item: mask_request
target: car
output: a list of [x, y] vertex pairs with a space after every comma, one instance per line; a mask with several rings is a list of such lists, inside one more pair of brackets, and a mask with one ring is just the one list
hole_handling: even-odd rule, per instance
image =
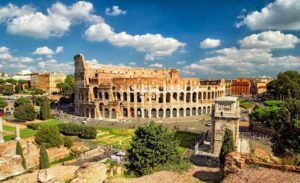
[[206, 123], [206, 126], [211, 126], [212, 124], [213, 123], [210, 122]]

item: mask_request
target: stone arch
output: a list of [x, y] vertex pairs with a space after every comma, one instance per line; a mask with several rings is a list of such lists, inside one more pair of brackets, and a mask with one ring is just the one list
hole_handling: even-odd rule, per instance
[[152, 101], [156, 101], [156, 93], [154, 91], [151, 96], [151, 99]]
[[193, 102], [197, 102], [197, 93], [195, 92], [193, 92], [192, 99]]
[[191, 91], [191, 87], [189, 86], [187, 86], [186, 89], [186, 91]]
[[149, 118], [149, 113], [147, 109], [144, 109], [144, 116], [145, 118]]
[[159, 117], [163, 118], [162, 117], [164, 116], [164, 112], [162, 108], [160, 108], [158, 113]]
[[112, 119], [116, 119], [116, 110], [113, 108], [112, 107], [111, 114], [112, 112], [111, 117]]
[[177, 109], [175, 108], [173, 108], [172, 112], [172, 116], [175, 117], [177, 117]]
[[105, 100], [109, 100], [109, 93], [107, 92], [105, 92], [104, 95]]
[[85, 117], [90, 117], [89, 114], [90, 110], [89, 112], [89, 108], [86, 108], [85, 113]]
[[204, 106], [203, 109], [203, 113], [205, 116], [206, 112], [206, 106]]
[[203, 92], [203, 99], [206, 100], [206, 92]]
[[201, 100], [202, 98], [202, 92], [199, 92], [198, 95], [198, 100]]
[[171, 112], [169, 108], [167, 108], [166, 111], [166, 118], [170, 118], [171, 116]]
[[127, 108], [123, 108], [123, 117], [128, 117], [128, 109]]
[[142, 109], [141, 108], [137, 108], [137, 117], [140, 118], [142, 117]]
[[138, 103], [142, 102], [142, 96], [141, 98], [142, 95], [139, 91], [137, 94], [137, 102], [140, 102]]
[[123, 92], [123, 100], [126, 101], [127, 101], [127, 93], [125, 92]]
[[134, 108], [130, 108], [130, 117], [133, 118], [135, 117], [135, 112]]
[[192, 110], [192, 116], [196, 116], [197, 114], [197, 112], [196, 107], [193, 107]]
[[167, 92], [166, 95], [166, 103], [170, 103], [171, 101], [171, 96], [170, 92]]
[[103, 99], [102, 91], [101, 93], [100, 91], [98, 95], [100, 100], [104, 100]]
[[91, 118], [95, 118], [95, 109], [93, 107], [91, 110]]
[[117, 97], [116, 97], [119, 102], [121, 100], [121, 96], [120, 92], [117, 92]]
[[182, 117], [184, 116], [184, 110], [185, 109], [181, 108], [179, 110], [179, 116]]
[[191, 114], [190, 111], [191, 113], [190, 108], [186, 108], [186, 116], [191, 116]]
[[213, 90], [211, 93], [211, 99], [214, 99], [215, 94]]
[[210, 100], [211, 98], [211, 92], [208, 92], [207, 95], [207, 99]]
[[104, 116], [105, 118], [109, 118], [109, 110], [110, 109], [106, 108], [104, 110]]
[[181, 92], [179, 98], [180, 101], [184, 101], [184, 92]]
[[159, 100], [158, 101], [159, 103], [163, 103], [164, 98], [163, 93], [160, 93], [159, 96]]
[[177, 92], [174, 92], [173, 95], [173, 100], [177, 100], [176, 101], [178, 100], [178, 96]]
[[191, 96], [190, 92], [187, 92], [186, 95], [186, 101], [187, 103], [190, 102]]
[[152, 108], [151, 111], [151, 118], [157, 118], [157, 112], [155, 108]]
[[130, 93], [130, 102], [134, 102], [134, 93]]
[[201, 115], [202, 114], [201, 107], [198, 107], [198, 115]]
[[93, 90], [93, 94], [95, 99], [99, 98], [98, 97], [98, 93], [97, 92], [98, 88], [96, 87], [94, 87]]
[[211, 111], [211, 107], [209, 105], [207, 108], [207, 114], [210, 115]]

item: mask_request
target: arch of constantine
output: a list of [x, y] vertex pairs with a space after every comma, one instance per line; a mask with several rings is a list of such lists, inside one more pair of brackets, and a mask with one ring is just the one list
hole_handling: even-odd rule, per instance
[[77, 115], [99, 119], [107, 118], [112, 119], [137, 118], [171, 118], [193, 116], [197, 116], [203, 114], [210, 114], [212, 106], [214, 100], [225, 95], [225, 83], [222, 79], [220, 82], [205, 82], [201, 81], [197, 78], [181, 78], [178, 70], [174, 69], [160, 69], [136, 68], [121, 66], [112, 66], [88, 64], [84, 59], [83, 55], [78, 55], [74, 56], [75, 68], [75, 111]]

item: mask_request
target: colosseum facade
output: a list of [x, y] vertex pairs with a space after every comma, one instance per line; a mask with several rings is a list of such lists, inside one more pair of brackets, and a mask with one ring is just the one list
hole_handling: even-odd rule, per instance
[[202, 81], [197, 78], [182, 78], [178, 70], [174, 69], [164, 69], [136, 68], [121, 66], [112, 66], [88, 64], [84, 59], [83, 55], [79, 54], [74, 57], [75, 67], [75, 111], [77, 115], [91, 118], [102, 119], [150, 118], [172, 118], [193, 116], [206, 115], [210, 114], [213, 102], [217, 98], [224, 96], [225, 92], [225, 82], [222, 80], [213, 82], [207, 81]]

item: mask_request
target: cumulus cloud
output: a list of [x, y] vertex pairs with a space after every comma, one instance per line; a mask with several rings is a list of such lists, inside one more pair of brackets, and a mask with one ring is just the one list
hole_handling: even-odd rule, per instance
[[36, 67], [36, 70], [41, 71], [55, 72], [68, 73], [66, 74], [74, 72], [74, 64], [73, 62], [69, 62], [61, 63], [54, 59], [47, 59], [45, 60], [39, 61]]
[[59, 2], [53, 4], [51, 8], [47, 9], [47, 14], [38, 11], [29, 5], [25, 5], [21, 7], [19, 7], [13, 4], [9, 4], [0, 8], [0, 22], [5, 22], [7, 25], [7, 32], [11, 34], [27, 36], [36, 38], [40, 38], [45, 39], [51, 37], [60, 37], [64, 35], [69, 30], [71, 25], [83, 21], [83, 22], [98, 23], [103, 21], [102, 17], [93, 15], [93, 4], [88, 2], [80, 1], [70, 6], [67, 6]]
[[150, 64], [149, 67], [160, 68], [164, 67], [163, 66], [162, 64], [158, 63], [153, 63], [155, 64]]
[[44, 55], [51, 56], [55, 54], [57, 54], [63, 52], [63, 47], [61, 46], [56, 47], [56, 50], [54, 51], [46, 46], [42, 46], [44, 47], [40, 47], [36, 48], [36, 50], [31, 54], [36, 55]]
[[274, 2], [270, 3], [259, 11], [254, 11], [245, 16], [241, 22], [237, 23], [237, 27], [244, 25], [248, 27], [253, 30], [273, 29], [282, 30], [300, 30], [300, 1], [298, 0], [275, 0]]
[[178, 49], [185, 46], [185, 44], [173, 38], [166, 38], [159, 34], [155, 34], [133, 35], [127, 34], [126, 32], [116, 33], [113, 30], [109, 25], [103, 22], [98, 24], [91, 25], [85, 32], [85, 36], [87, 40], [92, 41], [101, 41], [106, 40], [112, 44], [116, 46], [123, 47], [127, 46], [135, 48], [137, 51], [146, 53], [145, 60], [154, 61], [157, 57], [161, 57], [170, 55]]
[[9, 52], [9, 48], [2, 46], [0, 48], [0, 53], [8, 53]]
[[280, 48], [284, 49], [287, 48], [294, 48], [296, 44], [300, 42], [299, 38], [294, 35], [281, 33], [280, 31], [265, 31], [267, 32], [262, 32], [257, 34], [253, 34], [246, 37], [239, 41], [241, 45], [241, 47], [246, 48], [263, 48], [267, 49]]
[[136, 64], [136, 62], [129, 62], [129, 65], [135, 66]]
[[179, 65], [184, 64], [187, 62], [185, 61], [177, 61], [176, 63]]
[[225, 77], [248, 76], [258, 76], [262, 73], [269, 75], [274, 75], [281, 71], [292, 69], [300, 69], [300, 57], [290, 55], [286, 56], [274, 56], [270, 49], [239, 49], [234, 47], [232, 48], [227, 48], [218, 50], [214, 52], [216, 55], [202, 59], [198, 62], [185, 67], [185, 69], [191, 72], [195, 72], [201, 76], [210, 77]]
[[7, 63], [11, 62], [28, 63], [35, 61], [32, 58], [28, 57], [20, 57], [12, 55], [9, 48], [3, 46], [1, 47], [0, 48], [0, 61], [3, 62]]
[[205, 49], [210, 48], [214, 48], [219, 46], [221, 41], [218, 39], [206, 38], [208, 39], [206, 39], [201, 42], [200, 43], [200, 48], [204, 48]]
[[114, 16], [125, 15], [127, 12], [119, 8], [119, 6], [112, 6], [112, 8], [106, 8], [105, 13], [110, 16]]

